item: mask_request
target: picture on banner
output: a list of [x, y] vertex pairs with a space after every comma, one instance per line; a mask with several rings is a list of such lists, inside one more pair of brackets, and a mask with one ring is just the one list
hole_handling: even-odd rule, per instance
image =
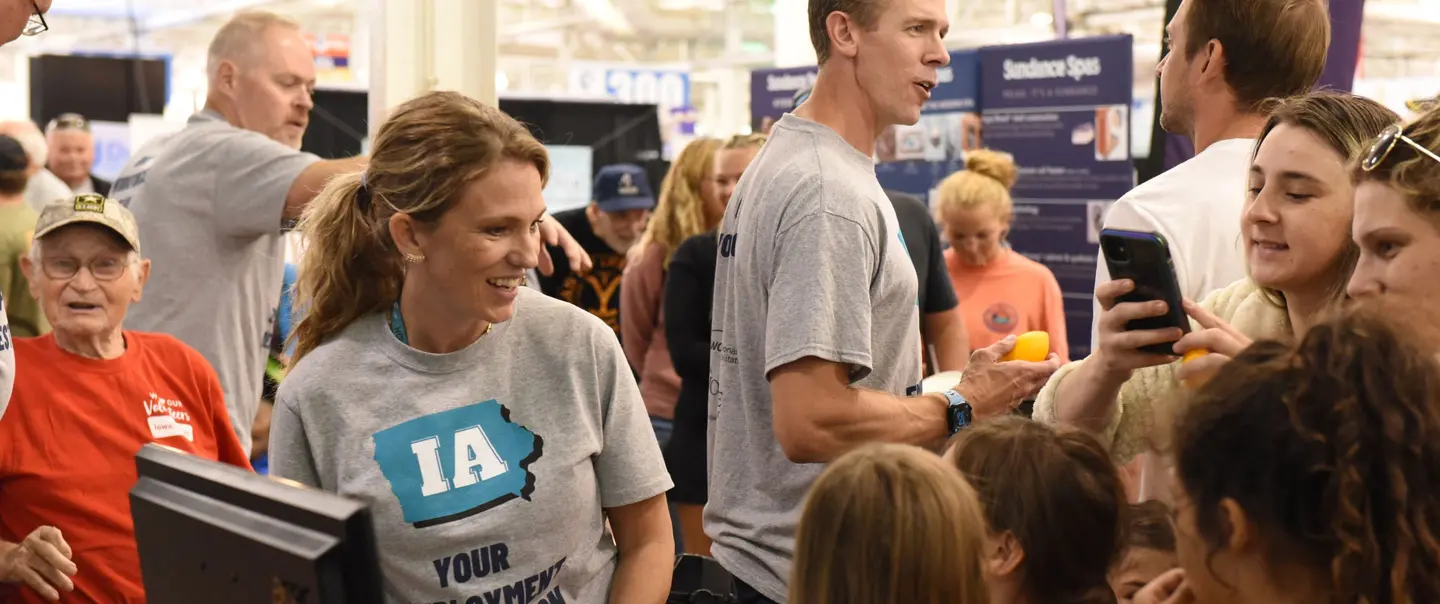
[[1133, 101], [1133, 43], [1129, 35], [1056, 41], [980, 49], [980, 100], [985, 146], [1014, 155], [1020, 177], [1013, 190], [1016, 217], [1009, 239], [1014, 250], [1047, 266], [1061, 285], [1071, 359], [1085, 358], [1091, 349], [1085, 335], [1091, 332], [1099, 233], [1107, 207], [1135, 185], [1130, 142], [1130, 111]]

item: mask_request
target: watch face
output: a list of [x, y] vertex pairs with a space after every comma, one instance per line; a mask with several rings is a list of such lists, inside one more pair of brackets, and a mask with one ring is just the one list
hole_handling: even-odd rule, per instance
[[972, 418], [971, 406], [967, 403], [962, 403], [949, 406], [950, 421], [950, 425], [952, 433], [957, 432], [971, 424]]

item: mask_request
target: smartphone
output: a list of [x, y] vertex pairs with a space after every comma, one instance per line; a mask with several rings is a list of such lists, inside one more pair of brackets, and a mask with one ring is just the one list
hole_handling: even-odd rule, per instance
[[[1165, 301], [1168, 307], [1165, 315], [1129, 321], [1126, 326], [1127, 331], [1179, 328], [1183, 334], [1190, 332], [1190, 321], [1183, 308], [1183, 298], [1166, 240], [1158, 233], [1103, 229], [1100, 236], [1100, 245], [1112, 280], [1129, 279], [1135, 284], [1134, 290], [1118, 298], [1117, 303], [1130, 302]], [[1173, 341], [1141, 347], [1144, 351], [1162, 355], [1175, 356]]]

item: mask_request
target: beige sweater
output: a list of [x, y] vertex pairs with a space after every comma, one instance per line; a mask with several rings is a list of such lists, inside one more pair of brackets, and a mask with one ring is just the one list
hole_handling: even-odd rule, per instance
[[[1175, 376], [1179, 361], [1170, 364], [1137, 370], [1122, 387], [1114, 414], [1100, 438], [1101, 442], [1108, 446], [1117, 462], [1123, 464], [1151, 448], [1151, 443], [1155, 442], [1156, 417], [1172, 417], [1183, 396], [1183, 387]], [[1252, 339], [1290, 339], [1292, 332], [1286, 311], [1265, 300], [1258, 286], [1246, 278], [1210, 294], [1199, 304]], [[1066, 378], [1082, 364], [1083, 360], [1067, 364], [1054, 374], [1037, 397], [1033, 416], [1035, 420], [1058, 425], [1059, 419], [1055, 403], [1059, 392], [1066, 387]], [[1192, 328], [1199, 328], [1192, 320]]]

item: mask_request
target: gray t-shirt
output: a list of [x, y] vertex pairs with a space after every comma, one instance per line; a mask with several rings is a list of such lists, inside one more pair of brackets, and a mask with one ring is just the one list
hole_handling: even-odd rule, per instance
[[851, 382], [858, 387], [900, 394], [918, 392], [922, 375], [916, 272], [906, 251], [893, 207], [875, 176], [873, 162], [828, 127], [787, 114], [776, 123], [769, 139], [742, 178], [728, 206], [721, 226], [714, 297], [709, 411], [710, 461], [709, 502], [705, 510], [705, 530], [714, 540], [712, 553], [728, 571], [776, 602], [785, 602], [794, 538], [805, 494], [824, 466], [789, 462], [775, 438], [768, 375], [775, 368], [809, 356], [849, 365]]
[[153, 139], [136, 151], [113, 185], [111, 196], [130, 208], [137, 221], [143, 254], [153, 262], [142, 300], [130, 307], [124, 326], [130, 329], [171, 334], [202, 353], [219, 375], [231, 421], [247, 455], [251, 449], [251, 429], [260, 400], [268, 350], [281, 293], [284, 259], [282, 216], [288, 191], [301, 172], [319, 158], [283, 145], [260, 134], [231, 126], [219, 114], [207, 110], [193, 116], [183, 130]]
[[403, 345], [391, 332], [384, 312], [366, 316], [300, 360], [281, 384], [274, 413], [269, 454], [272, 474], [364, 501], [372, 506], [388, 602], [606, 602], [618, 554], [601, 509], [633, 504], [667, 492], [672, 485], [636, 384], [612, 330], [590, 313], [527, 288], [520, 288], [514, 316], [465, 349], [447, 355], [428, 354]]

